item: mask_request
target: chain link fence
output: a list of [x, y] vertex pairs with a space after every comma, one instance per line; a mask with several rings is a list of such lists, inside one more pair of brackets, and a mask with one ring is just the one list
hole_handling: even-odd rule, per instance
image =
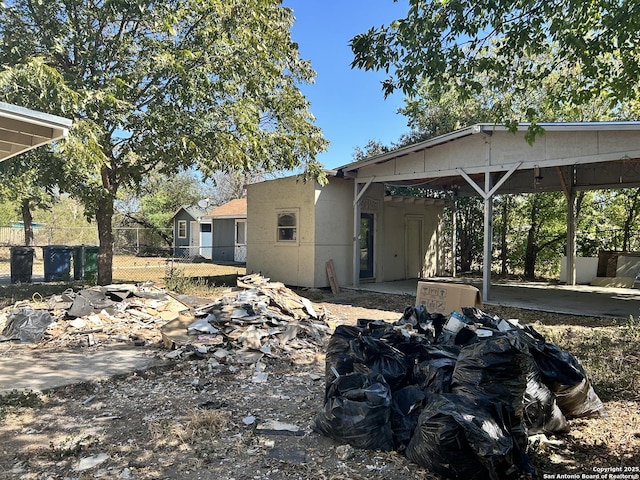
[[[239, 262], [211, 262], [211, 247], [173, 247], [168, 245], [163, 235], [171, 240], [173, 233], [170, 228], [160, 232], [144, 228], [127, 227], [114, 229], [113, 283], [136, 283], [148, 281], [163, 283], [169, 278], [181, 277], [200, 278], [205, 279], [244, 274], [244, 264]], [[45, 268], [44, 247], [55, 245], [72, 247], [82, 245], [98, 245], [97, 227], [64, 228], [50, 227], [39, 227], [34, 229], [32, 272], [32, 282], [40, 282], [45, 280]], [[15, 227], [0, 227], [0, 283], [7, 283], [11, 282], [12, 256], [12, 247], [19, 247], [25, 244], [24, 229]], [[73, 254], [69, 259], [69, 280], [77, 276], [77, 271], [72, 263], [79, 260]], [[67, 258], [62, 258], [62, 267], [66, 269]]]

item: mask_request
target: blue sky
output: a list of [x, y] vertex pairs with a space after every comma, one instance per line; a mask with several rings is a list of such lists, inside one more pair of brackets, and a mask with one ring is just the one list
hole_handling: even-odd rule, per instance
[[401, 0], [397, 3], [389, 0], [284, 0], [283, 5], [293, 9], [296, 20], [291, 32], [292, 39], [299, 44], [300, 54], [302, 58], [310, 61], [317, 74], [315, 83], [301, 86], [302, 91], [311, 103], [311, 110], [326, 139], [331, 142], [328, 151], [319, 155], [318, 159], [327, 169], [350, 163], [356, 146], [364, 147], [371, 138], [388, 145], [399, 139], [400, 135], [408, 130], [405, 118], [395, 112], [403, 105], [403, 98], [400, 93], [384, 99], [380, 82], [386, 75], [382, 72], [367, 72], [349, 67], [353, 59], [349, 43], [350, 39], [357, 34], [382, 25], [406, 15], [407, 4]]

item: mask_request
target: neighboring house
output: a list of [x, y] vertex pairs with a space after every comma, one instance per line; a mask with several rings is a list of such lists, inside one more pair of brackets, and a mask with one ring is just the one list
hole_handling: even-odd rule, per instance
[[212, 251], [212, 260], [230, 262], [230, 261], [243, 263], [246, 262], [247, 250], [247, 198], [241, 198], [232, 200], [210, 211], [203, 219], [211, 222], [213, 232], [211, 245]]
[[173, 217], [174, 241], [174, 255], [178, 257], [192, 257], [200, 256], [208, 259], [212, 259], [212, 230], [211, 219], [202, 218], [208, 213], [209, 209], [196, 206], [181, 206], [176, 212]]
[[[269, 278], [290, 285], [321, 288], [330, 286], [326, 262], [332, 260], [338, 285], [352, 285], [353, 269], [359, 268], [358, 276], [363, 281], [375, 281], [379, 282], [432, 276], [440, 273], [442, 262], [440, 244], [442, 216], [445, 202], [441, 200], [410, 197], [394, 197], [386, 195], [382, 184], [372, 184], [358, 200], [360, 205], [357, 229], [354, 229], [354, 183], [353, 179], [337, 177], [333, 171], [324, 187], [313, 181], [304, 182], [295, 176], [248, 185], [247, 236], [247, 272], [258, 272]], [[354, 237], [359, 237], [359, 242], [354, 242]]]

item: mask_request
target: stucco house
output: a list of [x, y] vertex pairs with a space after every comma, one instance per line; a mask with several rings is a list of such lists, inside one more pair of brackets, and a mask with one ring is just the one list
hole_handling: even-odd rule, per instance
[[232, 262], [237, 262], [242, 263], [246, 262], [247, 248], [247, 198], [241, 198], [232, 200], [212, 210], [202, 218], [208, 220], [212, 226], [212, 253], [211, 257], [213, 261]]
[[[259, 272], [272, 279], [296, 286], [324, 288], [330, 286], [326, 262], [332, 260], [338, 285], [350, 285], [356, 268], [360, 280], [380, 282], [432, 276], [440, 273], [443, 263], [440, 246], [441, 226], [445, 202], [444, 200], [385, 196], [384, 184], [372, 184], [359, 199], [354, 199], [354, 180], [329, 172], [327, 185], [321, 185], [313, 181], [305, 182], [294, 176], [247, 185], [247, 272]], [[354, 202], [360, 205], [358, 216], [354, 215]]]
[[212, 229], [211, 220], [204, 217], [210, 209], [201, 207], [197, 205], [182, 205], [176, 212], [173, 217], [173, 232], [174, 246], [173, 244], [174, 255], [178, 257], [190, 257], [201, 256], [208, 259], [212, 259]]

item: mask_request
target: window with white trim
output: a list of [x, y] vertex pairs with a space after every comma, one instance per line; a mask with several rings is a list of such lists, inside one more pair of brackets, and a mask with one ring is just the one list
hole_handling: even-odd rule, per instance
[[298, 216], [297, 211], [289, 210], [277, 212], [277, 242], [282, 243], [297, 243], [297, 227], [298, 229], [297, 220]]
[[187, 221], [185, 220], [178, 220], [178, 235], [177, 233], [178, 238], [186, 238], [187, 236]]

